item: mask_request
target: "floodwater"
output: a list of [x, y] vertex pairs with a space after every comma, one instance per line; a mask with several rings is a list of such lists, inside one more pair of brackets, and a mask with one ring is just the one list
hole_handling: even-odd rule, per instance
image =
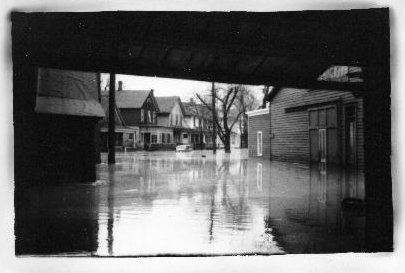
[[255, 254], [318, 253], [358, 251], [364, 250], [364, 175], [359, 172], [329, 168], [321, 165], [311, 166], [248, 158], [246, 150], [233, 150], [231, 156], [219, 151], [215, 157], [211, 151], [198, 151], [182, 153], [168, 152], [146, 152], [118, 153], [115, 165], [106, 165], [107, 156], [103, 153], [102, 162], [98, 167], [99, 180], [91, 184], [71, 184], [29, 187], [18, 197], [24, 200], [16, 209], [16, 255], [138, 256], [173, 255], [222, 255]]

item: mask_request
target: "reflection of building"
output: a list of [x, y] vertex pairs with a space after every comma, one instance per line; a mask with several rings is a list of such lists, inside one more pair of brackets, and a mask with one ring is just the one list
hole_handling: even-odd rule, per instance
[[352, 167], [362, 168], [364, 164], [363, 131], [363, 100], [354, 96], [351, 92], [284, 88], [272, 90], [269, 95], [270, 108], [262, 109], [249, 112], [249, 142], [250, 156], [262, 156], [275, 160], [297, 162], [325, 162], [331, 164], [341, 164]]
[[[270, 187], [268, 191], [270, 195], [268, 218], [266, 218], [267, 224], [277, 232], [278, 240], [282, 242], [282, 246], [288, 253], [332, 252], [351, 251], [362, 251], [364, 246], [363, 236], [364, 232], [364, 216], [360, 213], [354, 214], [343, 210], [343, 202], [348, 198], [356, 199], [361, 204], [364, 197], [364, 178], [357, 171], [332, 168], [327, 169], [321, 165], [316, 165], [309, 167], [303, 166], [294, 166], [288, 163], [275, 163], [277, 168], [272, 167], [270, 175]], [[349, 188], [354, 184], [358, 190], [355, 195], [351, 195]]]

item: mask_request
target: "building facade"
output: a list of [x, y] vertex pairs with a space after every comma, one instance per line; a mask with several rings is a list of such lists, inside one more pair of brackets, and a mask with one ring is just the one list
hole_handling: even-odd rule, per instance
[[249, 157], [257, 157], [270, 158], [270, 108], [261, 109], [248, 112], [248, 139]]
[[183, 103], [185, 110], [185, 117], [184, 115], [185, 127], [189, 130], [185, 133], [183, 133], [183, 141], [187, 141], [187, 143], [192, 145], [194, 149], [211, 149], [213, 145], [212, 144], [212, 129], [213, 131], [212, 115], [210, 111], [204, 105], [195, 103], [192, 99], [191, 102]]
[[269, 109], [263, 109], [249, 112], [249, 142], [250, 156], [263, 156], [274, 160], [307, 163], [323, 162], [332, 165], [340, 165], [357, 168], [364, 168], [363, 103], [361, 98], [354, 96], [352, 92], [321, 90], [310, 90], [287, 88], [283, 88], [269, 94], [270, 105]]
[[[138, 144], [140, 136], [140, 131], [138, 126], [127, 126], [121, 114], [121, 112], [118, 108], [116, 103], [114, 108], [115, 126], [115, 146], [117, 150], [125, 151], [128, 149], [138, 149], [140, 148]], [[101, 98], [101, 103], [105, 113], [104, 119], [100, 122], [100, 150], [104, 152], [108, 151], [108, 135], [109, 113], [109, 107], [108, 94], [103, 94]]]
[[[138, 149], [153, 149], [158, 143], [158, 141], [163, 133], [170, 134], [170, 131], [160, 127], [157, 123], [157, 117], [159, 110], [157, 103], [152, 90], [126, 90], [124, 91], [119, 88], [116, 93], [116, 106], [117, 110], [115, 114], [116, 118], [116, 144], [119, 148], [121, 145], [124, 149], [131, 145], [131, 147]], [[102, 96], [108, 101], [108, 95], [106, 94]], [[104, 128], [104, 133], [108, 131]], [[103, 133], [103, 127], [100, 131]], [[103, 108], [107, 109], [107, 105]]]
[[183, 138], [183, 134], [187, 134], [187, 130], [185, 126], [184, 118], [185, 110], [181, 101], [180, 97], [176, 96], [168, 96], [164, 97], [156, 97], [156, 98], [160, 111], [158, 114], [158, 125], [170, 131], [170, 137], [168, 134], [166, 137], [162, 135], [162, 144], [166, 147], [168, 143], [172, 149], [174, 144], [186, 144], [189, 142]]

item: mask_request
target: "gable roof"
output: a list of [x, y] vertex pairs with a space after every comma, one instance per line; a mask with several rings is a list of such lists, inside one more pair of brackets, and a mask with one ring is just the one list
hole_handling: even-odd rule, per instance
[[194, 102], [185, 102], [187, 103], [183, 103], [185, 110], [185, 116], [196, 116], [203, 117], [209, 119], [211, 118], [212, 114], [210, 110], [204, 105], [202, 104], [198, 104]]
[[[107, 126], [109, 122], [109, 98], [108, 94], [103, 94], [101, 97], [101, 104], [105, 113], [105, 115], [101, 123], [102, 126]], [[125, 122], [117, 106], [117, 104], [115, 104], [115, 125], [126, 127]]]
[[[152, 94], [151, 99], [152, 97], [152, 101], [155, 105], [157, 109], [159, 107], [158, 106], [154, 96], [153, 95], [153, 90], [124, 90], [122, 91], [116, 91], [115, 96], [116, 94], [116, 104], [118, 108], [141, 108], [150, 94]], [[106, 94], [102, 94], [107, 96], [108, 98], [108, 93]]]
[[163, 97], [155, 97], [156, 100], [160, 111], [159, 113], [162, 114], [169, 114], [172, 110], [176, 103], [179, 103], [179, 105], [184, 116], [185, 112], [185, 110], [180, 98], [181, 97], [175, 96], [165, 96]]

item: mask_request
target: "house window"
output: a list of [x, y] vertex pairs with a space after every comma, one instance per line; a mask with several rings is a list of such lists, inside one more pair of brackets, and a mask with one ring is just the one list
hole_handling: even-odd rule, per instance
[[235, 135], [232, 135], [231, 138], [231, 144], [234, 145], [235, 143]]
[[141, 109], [141, 123], [145, 122], [144, 121], [144, 109]]
[[149, 110], [147, 111], [148, 115], [148, 123], [152, 123], [151, 111]]
[[162, 133], [161, 135], [162, 143], [166, 143], [166, 134]]
[[157, 135], [152, 135], [152, 139], [151, 142], [153, 143], [157, 143]]
[[156, 124], [157, 123], [156, 120], [156, 113], [157, 112], [153, 111], [153, 117], [152, 115], [153, 121], [153, 123]]
[[258, 131], [257, 134], [257, 156], [262, 156], [262, 131]]
[[170, 115], [169, 117], [170, 121], [170, 126], [174, 125], [173, 124], [173, 118], [171, 114]]
[[178, 115], [176, 115], [176, 124], [175, 124], [177, 127], [178, 123]]
[[178, 125], [182, 126], [182, 117], [180, 115], [180, 124]]
[[193, 120], [193, 125], [195, 128], [196, 124], [196, 117], [194, 115]]
[[167, 143], [171, 143], [171, 141], [170, 136], [171, 138], [170, 134], [167, 134]]
[[187, 139], [188, 138], [188, 134], [184, 133], [186, 134], [183, 134], [183, 139]]

